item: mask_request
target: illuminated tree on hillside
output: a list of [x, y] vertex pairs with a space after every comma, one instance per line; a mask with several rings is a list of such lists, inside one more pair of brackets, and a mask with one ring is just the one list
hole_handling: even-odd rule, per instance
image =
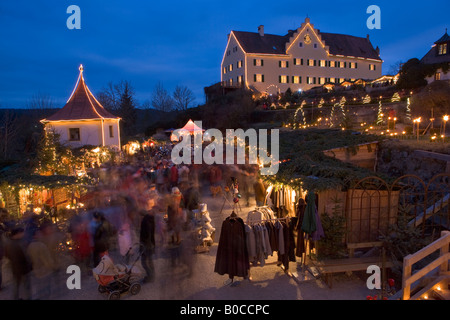
[[379, 103], [379, 104], [377, 116], [377, 125], [382, 125], [383, 123], [383, 117], [382, 104], [380, 100]]

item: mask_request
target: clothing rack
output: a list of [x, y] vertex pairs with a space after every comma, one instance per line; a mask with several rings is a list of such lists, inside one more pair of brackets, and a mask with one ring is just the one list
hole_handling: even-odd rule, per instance
[[255, 224], [268, 221], [279, 221], [288, 220], [291, 218], [289, 217], [284, 217], [280, 218], [268, 219], [259, 220], [248, 222], [245, 223], [249, 224]]

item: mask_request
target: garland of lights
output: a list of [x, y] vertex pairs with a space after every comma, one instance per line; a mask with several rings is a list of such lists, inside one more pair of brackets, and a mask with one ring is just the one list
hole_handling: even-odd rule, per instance
[[383, 124], [383, 116], [382, 103], [380, 99], [379, 104], [377, 116], [377, 125], [379, 125], [379, 126]]

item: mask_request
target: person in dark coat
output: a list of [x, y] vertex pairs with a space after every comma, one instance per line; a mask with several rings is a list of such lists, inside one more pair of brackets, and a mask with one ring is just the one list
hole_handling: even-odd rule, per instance
[[113, 234], [113, 230], [112, 226], [108, 220], [107, 220], [102, 212], [97, 211], [92, 214], [94, 219], [98, 224], [94, 232], [93, 238], [94, 246], [93, 254], [94, 266], [97, 266], [100, 261], [100, 253], [104, 251], [104, 248], [109, 251], [111, 237]]
[[13, 299], [18, 300], [20, 296], [19, 293], [22, 285], [24, 289], [24, 299], [31, 299], [31, 295], [30, 272], [32, 271], [32, 267], [30, 262], [26, 254], [24, 234], [24, 228], [16, 228], [11, 231], [10, 238], [6, 247], [6, 256], [10, 261], [11, 269], [14, 281]]
[[154, 215], [152, 210], [143, 212], [144, 216], [141, 222], [140, 231], [140, 241], [142, 253], [141, 258], [141, 262], [142, 266], [146, 272], [146, 277], [144, 278], [144, 282], [154, 282], [155, 273], [153, 259], [153, 255], [155, 251], [155, 222]]

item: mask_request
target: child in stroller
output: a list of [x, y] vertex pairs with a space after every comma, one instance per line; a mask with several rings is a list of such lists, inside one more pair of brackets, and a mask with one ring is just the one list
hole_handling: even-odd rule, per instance
[[107, 250], [106, 250], [100, 254], [101, 258], [100, 262], [93, 270], [93, 274], [98, 284], [98, 291], [101, 293], [108, 293], [108, 300], [119, 300], [122, 293], [129, 292], [133, 295], [135, 295], [139, 293], [141, 289], [140, 278], [140, 273], [134, 266], [137, 261], [140, 257], [142, 253], [140, 249], [137, 250], [137, 257], [131, 265], [128, 264], [130, 256], [133, 252], [133, 247], [130, 247], [125, 256], [125, 264], [115, 264], [109, 255]]

